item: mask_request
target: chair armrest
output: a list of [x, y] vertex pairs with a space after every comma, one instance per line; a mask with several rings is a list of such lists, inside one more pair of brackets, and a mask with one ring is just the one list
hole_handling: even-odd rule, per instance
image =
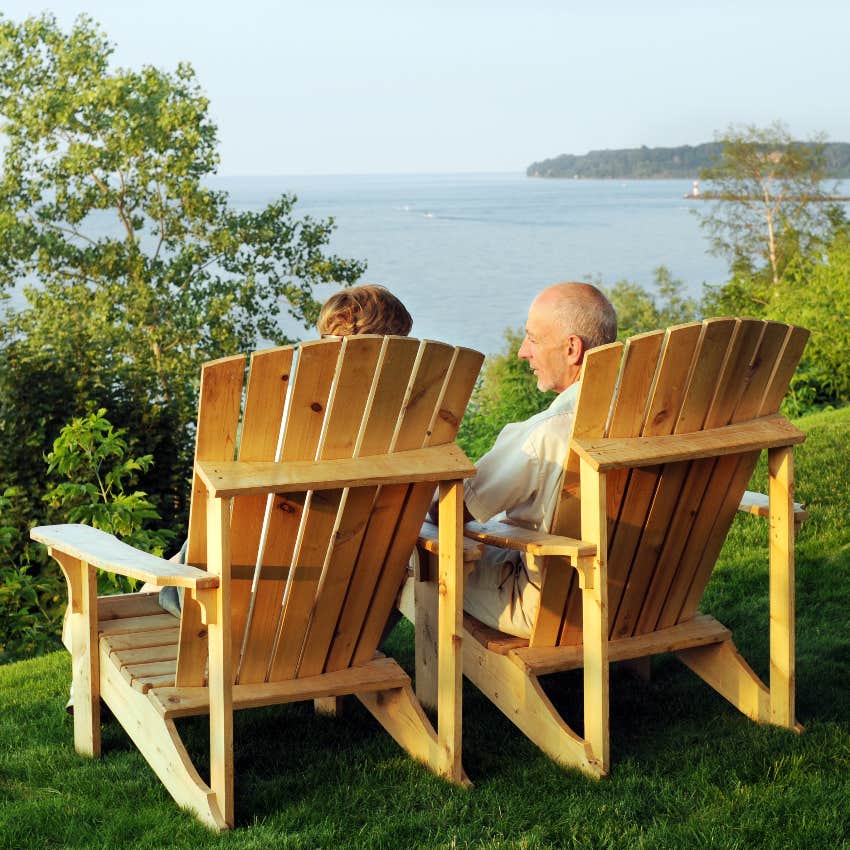
[[806, 436], [782, 416], [773, 415], [737, 424], [686, 434], [678, 434], [650, 437], [575, 439], [571, 441], [571, 448], [594, 469], [602, 472], [622, 468], [634, 468], [741, 453], [802, 443]]
[[195, 469], [207, 488], [208, 493], [217, 498], [310, 490], [322, 490], [352, 487], [457, 480], [474, 476], [477, 470], [457, 444], [450, 444], [374, 456], [328, 460], [280, 462], [220, 461], [196, 462]]
[[195, 567], [175, 563], [144, 552], [120, 541], [112, 535], [89, 526], [78, 524], [59, 525], [34, 527], [30, 532], [31, 538], [46, 545], [51, 555], [56, 551], [85, 562], [100, 569], [140, 580], [156, 586], [169, 585], [194, 589], [215, 588], [219, 586], [219, 578]]
[[538, 556], [568, 556], [574, 565], [578, 558], [596, 555], [596, 544], [563, 536], [550, 534], [501, 522], [491, 521], [486, 523], [470, 522], [464, 526], [464, 536], [485, 544], [507, 549], [512, 549]]
[[[750, 491], [745, 491], [738, 506], [738, 510], [743, 512], [753, 514], [765, 518], [769, 518], [769, 500], [767, 495]], [[807, 510], [800, 503], [794, 502], [793, 507], [795, 524], [800, 524], [808, 519], [809, 515]]]
[[[435, 555], [439, 555], [439, 531], [438, 526], [426, 520], [423, 524], [420, 533], [417, 544], [430, 553]], [[464, 536], [463, 541], [463, 561], [466, 563], [478, 560], [483, 553], [483, 545], [470, 538]]]

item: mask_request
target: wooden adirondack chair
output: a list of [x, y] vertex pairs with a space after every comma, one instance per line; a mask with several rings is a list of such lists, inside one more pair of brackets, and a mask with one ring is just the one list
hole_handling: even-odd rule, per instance
[[[499, 523], [467, 523], [464, 534], [479, 542], [520, 550], [544, 563], [540, 610], [530, 640], [504, 635], [465, 615], [463, 639], [464, 673], [529, 737], [554, 759], [599, 778], [609, 770], [609, 662], [646, 659], [657, 653], [672, 652], [749, 718], [798, 730], [794, 710], [794, 521], [792, 447], [805, 436], [777, 413], [809, 335], [805, 329], [755, 320], [714, 319], [635, 337], [590, 351], [585, 360], [571, 448], [564, 467], [562, 492], [551, 535]], [[770, 689], [766, 688], [737, 651], [728, 629], [697, 607], [738, 507], [770, 518]], [[584, 667], [584, 737], [577, 734], [562, 719], [539, 685], [538, 676]], [[761, 449], [769, 450], [769, 508], [745, 490]], [[417, 643], [432, 630], [429, 600], [435, 597], [426, 581], [416, 584]], [[418, 653], [417, 691], [423, 704], [434, 700], [433, 653]], [[433, 532], [419, 542], [432, 552], [439, 548]]]
[[[407, 752], [453, 782], [467, 783], [460, 761], [460, 658], [453, 646], [461, 625], [460, 583], [462, 480], [475, 470], [453, 441], [483, 359], [479, 352], [401, 337], [355, 336], [254, 353], [243, 404], [244, 357], [234, 357], [207, 363], [202, 373], [187, 567], [137, 551], [90, 527], [70, 525], [34, 528], [31, 537], [46, 544], [68, 579], [75, 697], [74, 734], [78, 752], [100, 755], [99, 699], [109, 707], [176, 800], [215, 830], [234, 826], [232, 714], [234, 709], [355, 694]], [[439, 566], [446, 591], [441, 601], [441, 700], [438, 735], [423, 712], [401, 667], [376, 651], [436, 484], [440, 484], [443, 557]], [[156, 593], [97, 598], [95, 568], [186, 589], [181, 621], [159, 608]], [[198, 714], [210, 716], [210, 783], [201, 780], [178, 735], [173, 719]]]

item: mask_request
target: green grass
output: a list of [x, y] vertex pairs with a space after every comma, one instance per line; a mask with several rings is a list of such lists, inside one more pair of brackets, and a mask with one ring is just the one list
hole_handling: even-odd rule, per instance
[[[179, 810], [115, 721], [103, 726], [103, 758], [94, 762], [73, 753], [71, 719], [62, 711], [71, 671], [67, 653], [57, 653], [0, 667], [0, 848], [92, 847], [365, 848], [425, 847], [544, 848], [831, 848], [850, 846], [850, 631], [850, 408], [800, 420], [810, 439], [796, 452], [798, 495], [812, 513], [797, 542], [798, 718], [807, 728], [802, 736], [749, 722], [672, 657], [655, 659], [651, 684], [642, 683], [614, 667], [612, 671], [612, 774], [599, 784], [550, 762], [468, 683], [464, 695], [464, 764], [476, 787], [469, 793], [447, 785], [407, 758], [353, 699], [340, 720], [316, 717], [307, 703], [236, 714], [236, 832], [216, 837]], [[702, 607], [733, 629], [738, 646], [762, 677], [768, 668], [766, 523], [751, 516], [737, 518]], [[580, 717], [581, 674], [571, 673], [550, 679], [546, 687], [569, 721]], [[199, 764], [204, 765], [205, 720], [195, 719], [181, 726]], [[392, 651], [409, 670], [412, 665], [412, 633], [405, 623], [392, 636]]]

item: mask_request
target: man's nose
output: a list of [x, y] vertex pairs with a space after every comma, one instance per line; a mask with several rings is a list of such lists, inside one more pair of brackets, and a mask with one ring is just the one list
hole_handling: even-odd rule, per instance
[[530, 359], [530, 354], [527, 349], [527, 341], [528, 340], [524, 339], [518, 351], [517, 355], [519, 359]]

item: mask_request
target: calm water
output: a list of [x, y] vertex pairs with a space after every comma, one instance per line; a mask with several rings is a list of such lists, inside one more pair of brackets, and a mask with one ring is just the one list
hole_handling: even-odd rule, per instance
[[599, 278], [607, 285], [624, 278], [649, 286], [656, 266], [664, 264], [696, 294], [704, 283], [724, 280], [725, 262], [706, 254], [707, 244], [683, 194], [691, 189], [691, 181], [607, 181], [537, 180], [510, 174], [464, 174], [242, 178], [219, 179], [215, 185], [229, 191], [236, 206], [259, 208], [284, 190], [298, 194], [298, 211], [319, 217], [333, 216], [337, 224], [332, 247], [339, 254], [369, 261], [364, 280], [388, 285], [404, 302], [414, 317], [414, 335], [442, 339], [492, 352], [501, 349], [503, 328], [522, 326], [530, 299], [542, 288], [559, 280]]
[[[216, 178], [214, 185], [229, 192], [235, 207], [259, 209], [285, 191], [298, 195], [297, 213], [336, 220], [332, 249], [340, 255], [368, 261], [365, 281], [385, 284], [402, 299], [414, 317], [414, 335], [475, 347], [488, 353], [501, 350], [504, 328], [522, 326], [530, 300], [545, 286], [561, 280], [594, 278], [608, 285], [625, 278], [649, 287], [656, 267], [664, 263], [692, 294], [700, 294], [703, 282], [718, 283], [725, 279], [726, 262], [707, 253], [707, 242], [692, 211], [697, 202], [683, 200], [691, 181], [540, 180], [512, 174], [466, 174], [454, 175], [305, 176], [261, 178]], [[305, 335], [294, 323], [285, 329], [293, 335]], [[316, 294], [322, 299], [334, 289], [330, 287]], [[19, 294], [12, 303], [20, 306]]]

